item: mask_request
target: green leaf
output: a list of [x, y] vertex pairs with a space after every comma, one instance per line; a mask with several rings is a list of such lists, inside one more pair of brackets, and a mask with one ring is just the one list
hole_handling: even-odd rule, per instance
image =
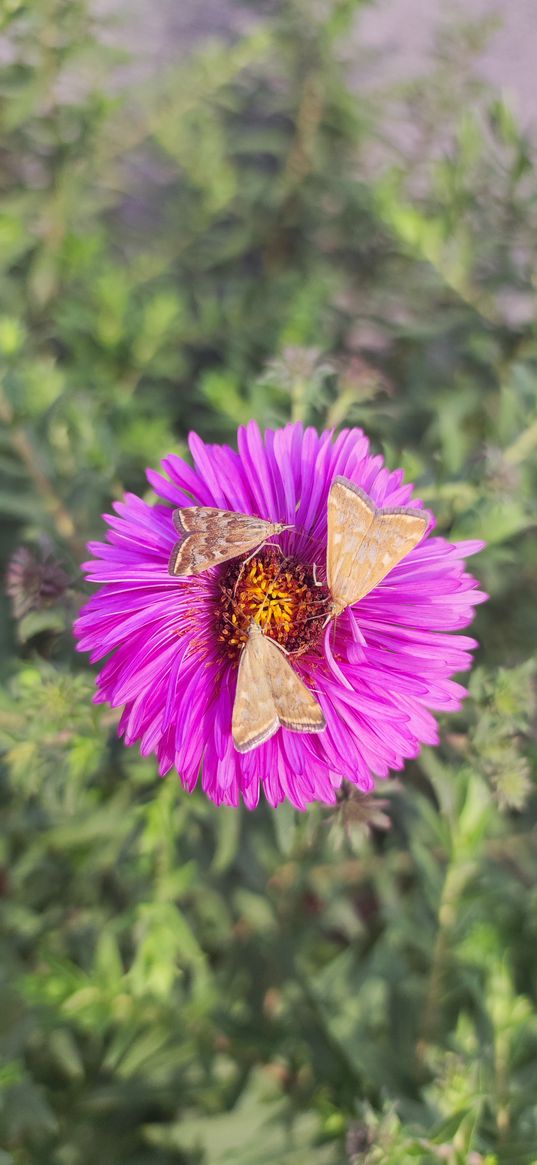
[[288, 856], [292, 851], [296, 838], [298, 825], [297, 812], [289, 802], [285, 801], [276, 808], [273, 815], [274, 829], [278, 846], [282, 854]]

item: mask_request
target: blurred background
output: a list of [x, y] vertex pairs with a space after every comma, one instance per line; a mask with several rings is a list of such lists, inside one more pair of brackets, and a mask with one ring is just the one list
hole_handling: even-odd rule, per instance
[[[535, 671], [537, 376], [536, 285], [537, 208], [535, 67], [537, 11], [531, 0], [450, 6], [409, 0], [242, 0], [92, 0], [2, 0], [0, 7], [0, 489], [2, 577], [0, 736], [3, 828], [0, 844], [0, 1165], [359, 1165], [535, 1165], [537, 1158]], [[103, 534], [100, 515], [125, 488], [148, 496], [144, 470], [172, 449], [184, 453], [187, 429], [233, 443], [237, 424], [253, 417], [264, 426], [297, 417], [316, 425], [360, 424], [392, 467], [403, 465], [448, 535], [488, 540], [473, 569], [493, 598], [477, 612], [476, 632], [481, 644], [464, 711], [443, 719], [441, 748], [427, 751], [374, 798], [344, 798], [334, 810], [240, 812], [216, 808], [116, 742], [116, 714], [91, 704], [95, 674], [73, 650], [70, 624], [85, 594], [79, 571], [87, 540]]]

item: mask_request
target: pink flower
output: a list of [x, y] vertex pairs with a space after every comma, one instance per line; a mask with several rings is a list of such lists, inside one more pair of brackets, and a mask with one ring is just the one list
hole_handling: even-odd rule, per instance
[[[200, 776], [205, 793], [217, 804], [238, 805], [241, 796], [249, 809], [257, 805], [261, 788], [272, 807], [286, 798], [300, 810], [313, 800], [332, 804], [344, 777], [365, 791], [428, 745], [439, 741], [434, 712], [458, 709], [466, 690], [450, 676], [470, 668], [474, 639], [453, 633], [470, 624], [475, 605], [487, 598], [461, 561], [482, 548], [482, 542], [451, 543], [430, 533], [368, 595], [323, 629], [327, 590], [315, 582], [325, 577], [328, 488], [338, 474], [360, 486], [379, 507], [421, 506], [400, 471], [388, 471], [381, 456], [370, 455], [366, 436], [358, 429], [320, 435], [298, 423], [261, 435], [254, 421], [238, 430], [238, 453], [223, 445], [207, 445], [194, 433], [189, 440], [194, 469], [173, 453], [163, 461], [164, 476], [148, 469], [148, 480], [163, 502], [152, 507], [131, 493], [113, 506], [106, 542], [89, 544], [94, 558], [84, 565], [89, 580], [101, 586], [82, 611], [75, 627], [80, 651], [90, 651], [92, 662], [109, 656], [98, 677], [96, 701], [124, 707], [119, 729], [129, 746], [139, 740], [142, 755], [157, 754], [161, 776], [175, 766], [186, 789], [192, 792]], [[232, 745], [231, 720], [239, 658], [252, 614], [262, 601], [272, 636], [293, 652], [291, 664], [317, 696], [327, 721], [323, 733], [298, 735], [282, 727], [268, 742], [242, 755]], [[177, 536], [172, 521], [172, 509], [193, 504], [231, 510], [294, 526], [270, 542], [244, 566], [236, 559], [191, 578], [170, 577], [167, 564]], [[283, 595], [274, 606], [266, 597], [276, 578]]]

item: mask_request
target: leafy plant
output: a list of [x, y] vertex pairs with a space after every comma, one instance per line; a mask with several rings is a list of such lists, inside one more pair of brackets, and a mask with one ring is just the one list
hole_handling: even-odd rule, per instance
[[[135, 81], [104, 20], [86, 0], [9, 0], [0, 15], [2, 159], [0, 294], [0, 501], [4, 570], [8, 576], [2, 621], [1, 786], [0, 1165], [240, 1164], [387, 1165], [533, 1165], [537, 1160], [535, 943], [534, 524], [537, 373], [534, 291], [537, 190], [534, 151], [505, 104], [475, 81], [468, 63], [478, 41], [468, 26], [450, 34], [434, 71], [397, 94], [397, 115], [413, 121], [412, 141], [397, 139], [388, 98], [360, 93], [346, 46], [360, 5], [351, 0], [267, 4], [228, 44], [204, 40], [177, 65]], [[477, 568], [492, 600], [478, 614], [479, 661], [463, 713], [445, 718], [441, 748], [425, 752], [374, 802], [306, 813], [216, 810], [197, 793], [188, 799], [171, 776], [159, 783], [153, 763], [117, 742], [115, 717], [92, 704], [92, 672], [74, 654], [69, 627], [83, 595], [78, 568], [104, 508], [125, 489], [146, 490], [144, 468], [172, 448], [183, 450], [189, 425], [210, 438], [232, 441], [236, 424], [253, 416], [265, 425], [292, 416], [318, 425], [362, 424], [393, 465], [403, 463], [449, 537], [484, 537], [489, 545]]]

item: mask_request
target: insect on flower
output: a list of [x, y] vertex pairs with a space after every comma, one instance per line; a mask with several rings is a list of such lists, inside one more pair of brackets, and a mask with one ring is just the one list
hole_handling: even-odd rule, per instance
[[331, 616], [336, 616], [365, 597], [422, 539], [429, 523], [427, 515], [416, 509], [399, 507], [379, 510], [372, 499], [359, 487], [339, 475], [331, 484], [328, 499], [327, 538], [327, 579], [332, 598]]
[[[435, 713], [458, 709], [466, 690], [451, 677], [469, 668], [475, 641], [459, 632], [471, 622], [475, 606], [486, 598], [462, 562], [483, 545], [476, 541], [454, 544], [433, 534], [434, 523], [398, 470], [389, 472], [359, 429], [320, 433], [296, 423], [262, 435], [252, 421], [237, 432], [238, 451], [189, 437], [193, 467], [174, 454], [164, 460], [162, 474], [148, 470], [148, 480], [160, 499], [153, 507], [130, 493], [107, 518], [107, 541], [91, 544], [86, 576], [100, 587], [81, 612], [75, 628], [79, 650], [90, 652], [92, 662], [106, 657], [98, 678], [96, 700], [123, 707], [119, 729], [128, 746], [138, 742], [143, 755], [156, 754], [161, 775], [175, 768], [188, 792], [199, 782], [215, 803], [255, 807], [262, 792], [272, 806], [286, 799], [301, 810], [314, 800], [332, 804], [344, 778], [365, 792], [439, 738]], [[169, 575], [177, 537], [171, 513], [197, 510], [220, 510], [264, 525], [250, 544], [219, 545], [220, 561], [209, 569], [191, 561], [202, 573]], [[243, 715], [236, 748], [233, 710], [241, 668], [240, 694], [268, 683], [266, 724]], [[412, 516], [411, 544], [400, 525], [401, 511]], [[282, 707], [278, 678], [297, 695]], [[315, 564], [327, 559], [327, 584], [316, 579]], [[193, 529], [180, 545], [202, 552]], [[352, 509], [353, 545], [345, 544]], [[359, 546], [356, 530], [360, 519], [364, 532]], [[302, 729], [311, 709], [312, 728]], [[329, 634], [322, 630], [328, 619], [333, 619]], [[267, 528], [279, 528], [266, 542]]]
[[264, 743], [281, 727], [300, 733], [323, 731], [326, 724], [322, 710], [316, 698], [295, 672], [287, 658], [284, 649], [264, 634], [256, 621], [252, 620], [240, 660], [232, 719], [232, 733], [235, 746], [239, 752], [244, 753]]
[[271, 537], [289, 528], [286, 524], [267, 521], [248, 515], [210, 507], [193, 506], [173, 511], [172, 518], [175, 529], [184, 536], [172, 549], [169, 564], [169, 574], [186, 577], [199, 574], [211, 567], [260, 547]]
[[[282, 726], [297, 732], [320, 732], [325, 726], [324, 716], [318, 702], [292, 668], [282, 647], [263, 632], [254, 617], [250, 625], [240, 659], [232, 719], [232, 734], [235, 747], [240, 752], [247, 752], [265, 742]], [[212, 508], [194, 507], [174, 511], [172, 517], [175, 528], [186, 532], [187, 537], [173, 548], [169, 564], [170, 574], [186, 577], [240, 555], [255, 546], [258, 550], [266, 539], [291, 527], [282, 523], [271, 523], [250, 516]], [[256, 614], [258, 620], [263, 610], [262, 605]], [[236, 593], [239, 575], [234, 589]]]

